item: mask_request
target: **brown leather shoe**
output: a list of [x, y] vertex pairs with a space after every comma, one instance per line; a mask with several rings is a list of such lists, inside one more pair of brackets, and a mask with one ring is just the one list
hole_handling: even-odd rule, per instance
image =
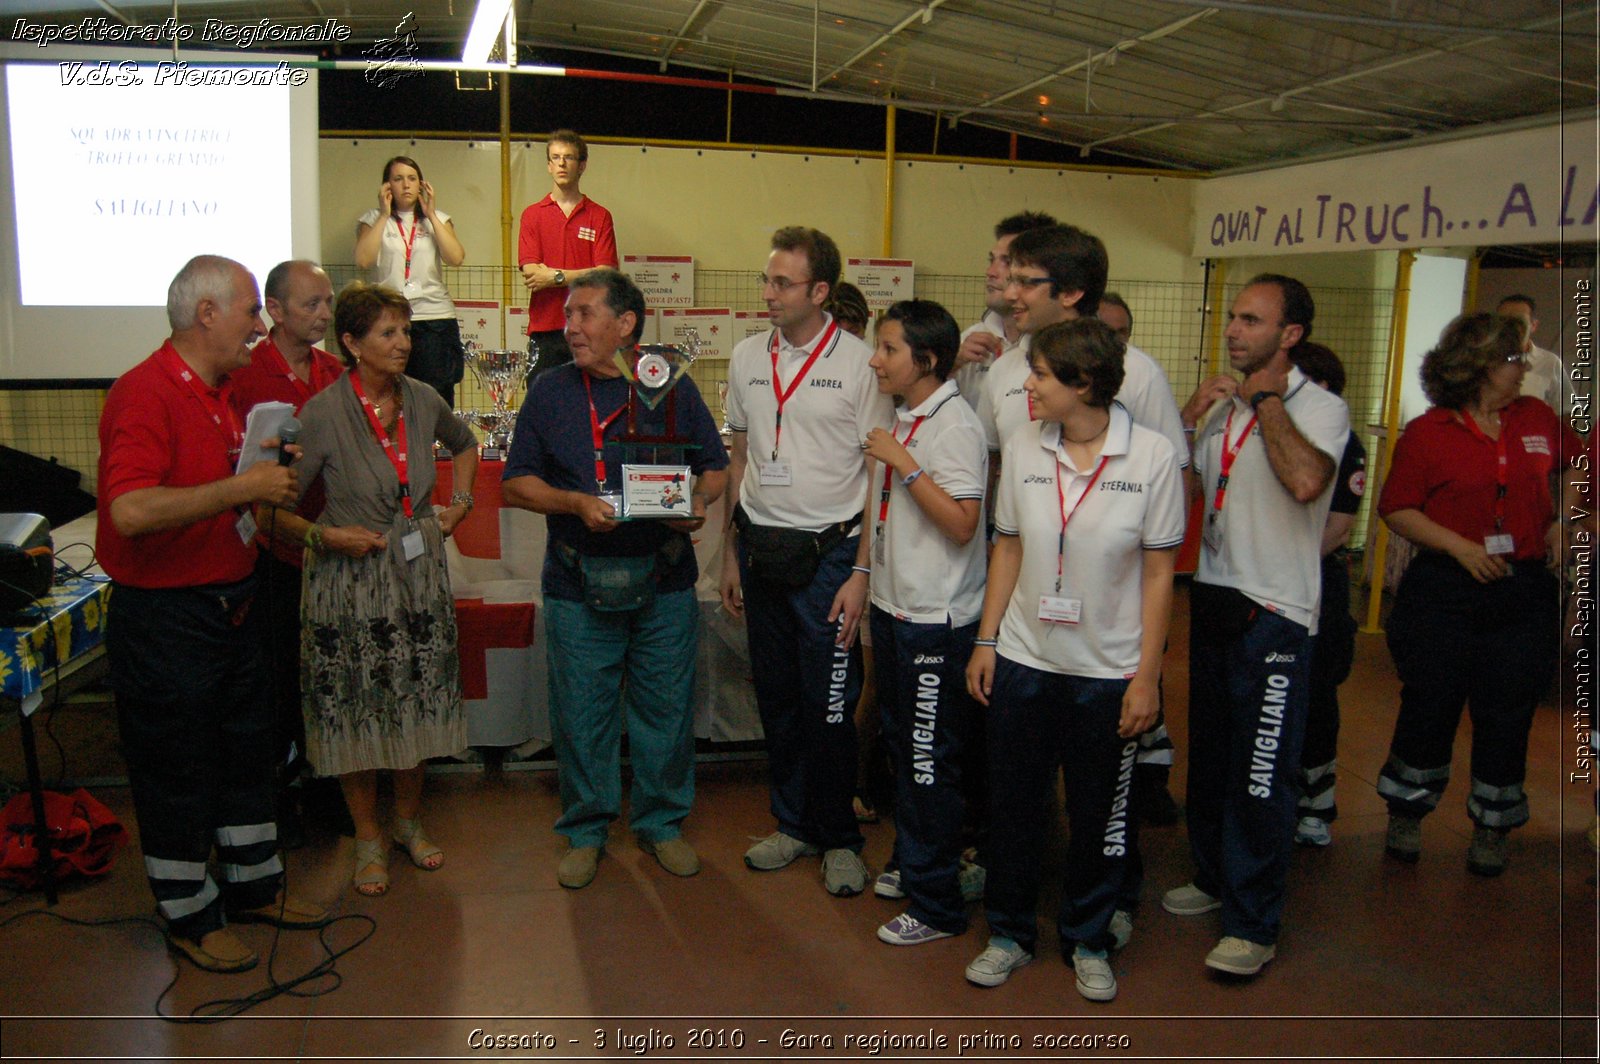
[[332, 922], [333, 916], [325, 909], [309, 901], [293, 896], [286, 896], [281, 888], [276, 898], [270, 903], [256, 908], [229, 911], [229, 919], [239, 923], [262, 923], [288, 930], [318, 929]]
[[199, 968], [207, 971], [224, 974], [241, 972], [254, 968], [258, 962], [258, 954], [248, 947], [225, 927], [207, 933], [197, 940], [169, 933], [168, 940], [171, 950], [183, 955]]

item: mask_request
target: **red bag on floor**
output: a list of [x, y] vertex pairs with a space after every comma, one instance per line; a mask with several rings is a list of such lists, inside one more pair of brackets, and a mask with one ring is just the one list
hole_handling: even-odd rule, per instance
[[[117, 851], [127, 842], [127, 833], [115, 815], [102, 803], [81, 788], [69, 795], [44, 791], [45, 820], [50, 834], [55, 879], [59, 883], [78, 875], [93, 878], [111, 871]], [[39, 889], [44, 883], [39, 870], [32, 796], [25, 792], [18, 794], [0, 810], [0, 883], [22, 890]]]

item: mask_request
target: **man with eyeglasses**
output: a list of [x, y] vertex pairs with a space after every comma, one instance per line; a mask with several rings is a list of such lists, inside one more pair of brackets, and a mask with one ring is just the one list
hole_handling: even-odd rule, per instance
[[528, 332], [530, 356], [536, 356], [534, 375], [573, 360], [565, 335], [564, 306], [570, 284], [606, 268], [617, 268], [620, 264], [610, 211], [584, 196], [579, 185], [587, 166], [588, 146], [581, 136], [568, 128], [552, 132], [547, 141], [547, 169], [554, 183], [551, 193], [522, 212], [517, 259], [530, 295]]
[[1569, 415], [1566, 399], [1568, 389], [1565, 366], [1559, 355], [1537, 345], [1533, 338], [1539, 326], [1534, 298], [1520, 293], [1501, 298], [1495, 313], [1520, 319], [1525, 326], [1524, 363], [1527, 369], [1522, 382], [1520, 395], [1540, 398], [1547, 403], [1564, 423]]
[[863, 840], [852, 807], [857, 761], [853, 713], [863, 684], [856, 634], [868, 593], [867, 540], [859, 533], [869, 492], [864, 441], [872, 429], [891, 425], [890, 400], [879, 394], [869, 348], [823, 309], [840, 274], [841, 258], [834, 240], [814, 228], [786, 227], [774, 232], [761, 290], [774, 328], [738, 343], [730, 358], [726, 421], [732, 430], [729, 501], [721, 584], [722, 603], [733, 617], [745, 616], [757, 703], [768, 747], [771, 808], [778, 830], [748, 849], [744, 860], [753, 870], [776, 871], [803, 855], [823, 853], [824, 886], [837, 897], [859, 894], [864, 888]]
[[953, 376], [963, 397], [975, 411], [980, 408], [986, 377], [994, 362], [1021, 342], [1022, 335], [1012, 317], [1011, 304], [1006, 295], [1011, 264], [1010, 246], [1017, 235], [1029, 230], [1050, 227], [1058, 224], [1051, 215], [1041, 212], [1023, 211], [1003, 219], [994, 226], [995, 242], [989, 251], [985, 279], [985, 312], [979, 321], [962, 332], [957, 358], [957, 367]]
[[1262, 273], [1234, 298], [1225, 335], [1234, 376], [1215, 376], [1203, 382], [1183, 410], [1185, 425], [1198, 425], [1193, 458], [1205, 501], [1199, 569], [1191, 589], [1188, 828], [1195, 869], [1194, 881], [1165, 893], [1163, 908], [1184, 917], [1220, 910], [1222, 937], [1204, 960], [1208, 968], [1251, 977], [1275, 957], [1296, 816], [1298, 770], [1308, 711], [1310, 660], [1321, 588], [1321, 544], [1338, 460], [1349, 437], [1349, 413], [1343, 399], [1311, 383], [1292, 361], [1291, 350], [1310, 336], [1315, 308], [1306, 286], [1291, 277]]

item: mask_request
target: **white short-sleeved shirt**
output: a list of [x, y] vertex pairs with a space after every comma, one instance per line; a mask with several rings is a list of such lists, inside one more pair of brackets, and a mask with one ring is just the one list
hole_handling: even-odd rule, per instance
[[[431, 226], [425, 218], [420, 220], [412, 237], [412, 227], [418, 220], [414, 212], [402, 211], [399, 215], [401, 229], [397, 227], [394, 216], [382, 219], [380, 248], [372, 280], [401, 292], [412, 305], [413, 320], [436, 320], [456, 317], [455, 306], [442, 279], [441, 262]], [[373, 207], [360, 216], [357, 227], [379, 225], [379, 210]], [[411, 262], [408, 280], [406, 269], [406, 236], [411, 236]], [[449, 215], [436, 210], [436, 217], [442, 222], [449, 222]]]
[[[1114, 402], [1102, 456], [1107, 462], [1096, 479], [1097, 463], [1082, 471], [1073, 465], [1061, 443], [1059, 422], [1034, 423], [1010, 437], [1003, 452], [996, 519], [997, 531], [1021, 537], [1022, 557], [1017, 583], [997, 633], [998, 654], [1041, 671], [1092, 678], [1130, 678], [1141, 664], [1143, 551], [1179, 547], [1185, 532], [1185, 500], [1179, 464], [1166, 437], [1134, 423], [1125, 408]], [[1082, 600], [1081, 620], [1073, 625], [1040, 620], [1041, 596], [1058, 596]], [[1063, 499], [1073, 516], [1067, 527], [1065, 555], [1059, 553]], [[1062, 572], [1061, 591], [1055, 591], [1059, 560]], [[1088, 496], [1077, 502], [1094, 478]]]
[[[952, 377], [960, 391], [961, 396], [975, 412], [980, 409], [986, 378], [994, 360], [986, 360], [981, 362], [961, 364]], [[960, 334], [962, 343], [975, 332], [984, 332], [999, 338], [1002, 345], [1001, 356], [1017, 345], [1005, 339], [1004, 319], [997, 313], [989, 309], [979, 322], [969, 327]]]
[[[1171, 442], [1181, 468], [1189, 465], [1188, 442], [1170, 385], [1160, 365], [1142, 350], [1128, 344], [1124, 359], [1124, 379], [1114, 399], [1125, 407], [1136, 423], [1159, 432]], [[996, 361], [988, 374], [987, 409], [982, 415], [990, 449], [998, 451], [1014, 430], [1031, 421], [1024, 384], [1031, 371], [1029, 337], [1024, 336], [1014, 350], [1021, 352], [1017, 361], [1006, 361], [1006, 354]]]
[[[889, 503], [880, 541], [874, 541], [871, 583], [871, 602], [900, 619], [921, 623], [946, 623], [958, 627], [976, 621], [981, 615], [986, 576], [986, 548], [981, 534], [959, 546], [939, 530], [889, 468]], [[962, 401], [956, 382], [948, 380], [915, 409], [896, 408], [895, 435], [907, 448], [924, 474], [955, 500], [982, 500], [987, 484], [988, 452], [976, 414]], [[878, 519], [885, 466], [879, 465], [874, 475], [873, 534], [879, 536]]]
[[1520, 395], [1543, 399], [1563, 421], [1568, 417], [1565, 400], [1566, 369], [1560, 357], [1553, 352], [1534, 345], [1528, 356], [1527, 368], [1521, 386]]
[[[747, 463], [740, 486], [740, 502], [755, 524], [817, 531], [860, 515], [867, 496], [867, 463], [862, 444], [873, 427], [888, 427], [893, 417], [891, 400], [878, 391], [876, 376], [869, 364], [871, 350], [860, 340], [836, 326], [831, 315], [826, 315], [823, 329], [803, 349], [790, 345], [777, 330], [750, 336], [736, 345], [730, 359], [726, 411], [729, 428], [747, 433]], [[775, 340], [778, 346], [778, 373], [781, 386], [787, 390], [814, 350], [820, 355], [784, 406], [781, 439], [778, 435], [771, 349]], [[776, 447], [779, 461], [788, 463], [791, 483], [781, 486], [761, 483], [760, 468], [771, 459]]]
[[[1313, 633], [1320, 599], [1321, 535], [1330, 506], [1335, 477], [1313, 503], [1296, 502], [1272, 470], [1258, 424], [1253, 426], [1231, 469], [1221, 513], [1215, 520], [1217, 531], [1210, 533], [1225, 430], [1232, 446], [1254, 414], [1245, 398], [1237, 396], [1215, 409], [1198, 434], [1194, 457], [1205, 500], [1205, 528], [1196, 580], [1236, 589], [1260, 604], [1308, 628]], [[1296, 368], [1290, 370], [1285, 407], [1298, 432], [1337, 464], [1349, 435], [1349, 412], [1344, 400], [1313, 384]]]
[[1024, 385], [1031, 372], [1031, 334], [1026, 334], [994, 361], [985, 375], [982, 399], [977, 409], [989, 449], [997, 453], [1017, 429], [1031, 422]]

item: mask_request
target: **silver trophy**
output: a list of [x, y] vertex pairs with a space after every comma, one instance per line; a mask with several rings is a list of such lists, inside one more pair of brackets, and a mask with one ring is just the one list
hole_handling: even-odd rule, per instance
[[487, 460], [503, 459], [509, 446], [519, 404], [516, 400], [536, 362], [525, 350], [509, 349], [483, 349], [470, 344], [466, 347], [466, 361], [488, 394], [492, 407], [488, 412], [468, 411], [462, 415], [485, 432], [482, 457]]

